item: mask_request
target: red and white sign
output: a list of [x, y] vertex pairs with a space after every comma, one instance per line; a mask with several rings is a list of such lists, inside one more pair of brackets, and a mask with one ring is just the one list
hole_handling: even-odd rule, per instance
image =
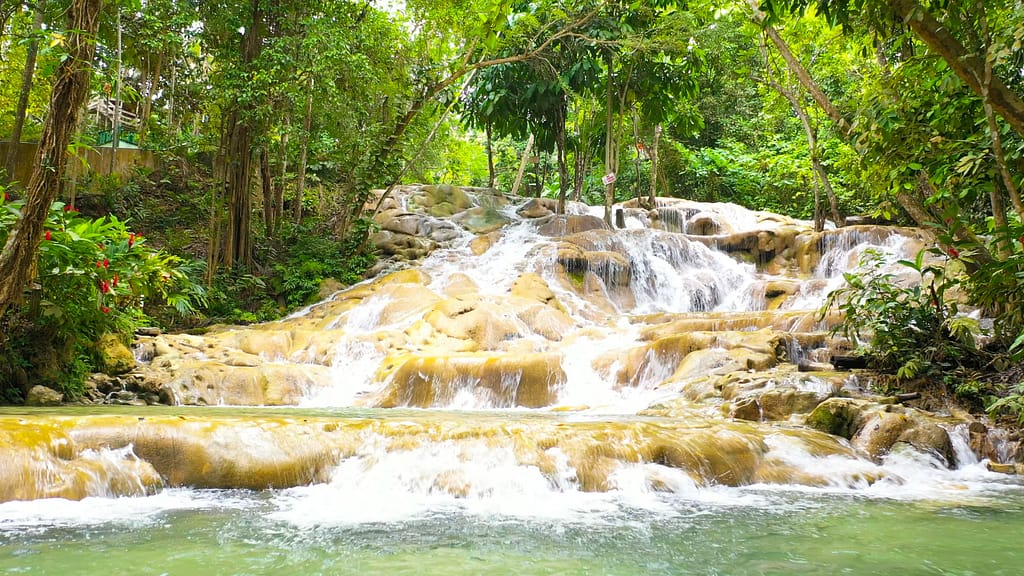
[[617, 178], [615, 173], [613, 172], [605, 175], [602, 179], [603, 185], [609, 185], [615, 182]]

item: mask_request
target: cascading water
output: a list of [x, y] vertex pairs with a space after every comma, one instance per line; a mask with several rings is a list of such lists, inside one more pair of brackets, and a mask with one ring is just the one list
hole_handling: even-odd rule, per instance
[[[566, 217], [521, 208], [480, 190], [454, 200], [475, 232], [417, 213], [440, 191], [413, 189], [397, 198], [378, 223], [393, 237], [400, 229], [429, 235], [436, 248], [423, 260], [342, 291], [279, 322], [206, 335], [157, 337], [139, 358], [167, 384], [160, 396], [206, 403], [286, 405], [294, 407], [157, 409], [85, 415], [0, 414], [0, 494], [18, 499], [59, 496], [74, 499], [0, 503], [0, 572], [24, 570], [37, 552], [48, 558], [45, 573], [66, 572], [97, 557], [139, 565], [123, 548], [146, 550], [146, 542], [160, 542], [158, 573], [484, 573], [758, 574], [886, 571], [878, 552], [901, 543], [956, 573], [996, 556], [1006, 539], [988, 538], [971, 553], [935, 527], [951, 531], [1006, 500], [1024, 510], [1024, 492], [1014, 478], [988, 472], [987, 460], [1010, 458], [1010, 439], [986, 427], [866, 398], [857, 377], [807, 365], [827, 362], [833, 342], [817, 310], [868, 250], [877, 251], [893, 274], [925, 244], [914, 230], [858, 228], [813, 232], [809, 224], [737, 207], [660, 199], [654, 212], [624, 205], [626, 230], [608, 230], [595, 210], [571, 203]], [[838, 556], [820, 543], [859, 537], [850, 556]], [[806, 424], [812, 409], [828, 405], [834, 418], [850, 422]], [[919, 540], [885, 529], [895, 514], [922, 535]], [[67, 548], [51, 551], [57, 532], [68, 535]], [[1024, 527], [1024, 514], [1003, 520]]]

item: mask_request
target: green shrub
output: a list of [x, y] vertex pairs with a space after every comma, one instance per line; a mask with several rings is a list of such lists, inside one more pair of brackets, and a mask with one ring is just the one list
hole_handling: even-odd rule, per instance
[[[110, 332], [129, 336], [139, 325], [151, 321], [144, 310], [168, 306], [180, 315], [190, 314], [205, 303], [205, 290], [186, 273], [187, 267], [182, 259], [148, 247], [145, 237], [130, 231], [125, 223], [112, 216], [96, 219], [84, 217], [60, 201], [51, 206], [37, 258], [37, 276], [26, 290], [26, 302], [8, 310], [3, 321], [8, 329], [0, 339], [0, 353], [10, 358], [31, 359], [27, 364], [47, 383], [55, 384], [72, 397], [80, 391], [81, 379], [91, 366], [89, 345], [101, 335]], [[24, 202], [14, 201], [0, 204], [0, 246], [4, 245], [20, 214]], [[38, 352], [55, 355], [52, 359], [36, 358]]]
[[835, 329], [857, 345], [859, 353], [867, 357], [874, 368], [895, 373], [898, 379], [908, 379], [920, 376], [940, 376], [978, 362], [981, 353], [975, 348], [975, 338], [981, 329], [977, 321], [960, 314], [956, 300], [946, 298], [946, 292], [958, 282], [947, 277], [945, 266], [924, 265], [925, 251], [920, 251], [914, 261], [903, 260], [899, 263], [917, 272], [919, 281], [908, 287], [897, 285], [892, 274], [883, 272], [884, 260], [879, 252], [867, 251], [862, 261], [863, 272], [844, 274], [847, 286], [830, 293], [821, 315], [836, 307], [844, 314], [843, 322]]
[[369, 220], [358, 220], [347, 238], [340, 241], [321, 234], [309, 226], [293, 225], [286, 226], [282, 233], [286, 247], [285, 263], [275, 265], [274, 270], [281, 280], [281, 290], [290, 308], [308, 304], [318, 293], [324, 279], [333, 278], [346, 285], [354, 284], [360, 281], [364, 272], [375, 262], [375, 257], [365, 249], [366, 239], [372, 224]]

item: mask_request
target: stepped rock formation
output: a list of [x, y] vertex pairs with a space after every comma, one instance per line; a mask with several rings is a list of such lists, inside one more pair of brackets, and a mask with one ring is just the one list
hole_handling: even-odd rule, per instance
[[[912, 257], [930, 240], [915, 229], [863, 226], [814, 232], [809, 223], [729, 205], [660, 198], [654, 211], [623, 203], [625, 229], [612, 230], [584, 205], [570, 204], [568, 215], [554, 215], [550, 201], [513, 199], [484, 189], [427, 186], [402, 188], [383, 202], [374, 243], [396, 266], [373, 279], [341, 291], [285, 319], [256, 326], [217, 328], [204, 335], [141, 336], [135, 346], [138, 365], [128, 374], [101, 377], [103, 396], [116, 399], [127, 391], [146, 401], [173, 405], [320, 406], [371, 411], [372, 416], [235, 415], [198, 409], [176, 415], [0, 416], [0, 446], [13, 456], [0, 466], [0, 500], [146, 494], [162, 485], [254, 489], [328, 481], [335, 466], [362, 457], [370, 467], [381, 451], [418, 451], [443, 442], [470, 457], [475, 449], [510, 450], [519, 464], [568, 479], [581, 490], [611, 490], [623, 468], [640, 468], [652, 490], [673, 490], [665, 470], [677, 470], [697, 486], [767, 483], [854, 486], [899, 479], [881, 465], [891, 451], [909, 447], [953, 467], [959, 458], [984, 458], [996, 453], [983, 425], [872, 400], [857, 377], [828, 370], [829, 355], [847, 344], [828, 335], [838, 317], [818, 314], [823, 300], [868, 249], [881, 251], [889, 262]], [[436, 477], [438, 489], [456, 495], [473, 489], [456, 468]], [[974, 454], [958, 454], [950, 435], [965, 435], [969, 425]], [[847, 462], [840, 471], [829, 471], [835, 458]]]

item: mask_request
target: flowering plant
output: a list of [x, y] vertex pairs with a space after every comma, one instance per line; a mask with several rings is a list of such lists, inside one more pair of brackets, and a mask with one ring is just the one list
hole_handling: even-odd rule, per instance
[[[166, 303], [183, 315], [194, 313], [196, 306], [205, 303], [205, 293], [202, 287], [191, 280], [185, 272], [185, 262], [180, 258], [149, 247], [142, 232], [128, 230], [126, 223], [112, 216], [95, 219], [85, 217], [72, 207], [56, 201], [49, 211], [37, 257], [36, 279], [27, 288], [31, 322], [51, 326], [56, 336], [84, 344], [106, 332], [128, 334], [146, 320], [145, 307]], [[4, 245], [21, 212], [25, 202], [18, 200], [0, 201], [0, 246]]]

